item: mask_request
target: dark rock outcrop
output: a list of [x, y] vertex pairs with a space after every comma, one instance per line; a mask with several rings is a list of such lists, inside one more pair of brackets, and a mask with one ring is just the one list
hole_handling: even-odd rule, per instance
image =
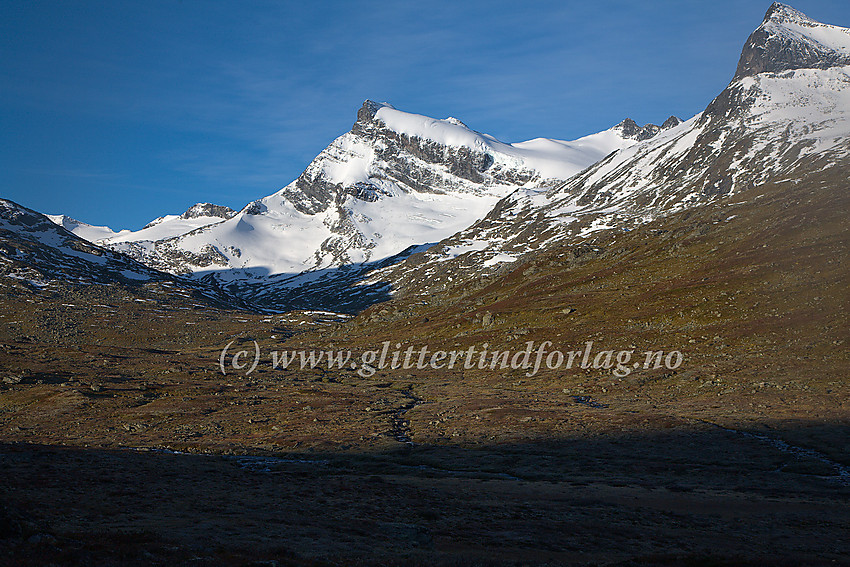
[[236, 214], [236, 211], [228, 207], [209, 203], [199, 203], [194, 205], [181, 215], [180, 218], [189, 219], [203, 217], [218, 217], [224, 219], [230, 218]]
[[658, 134], [663, 128], [651, 123], [645, 125], [642, 127], [638, 126], [636, 122], [630, 118], [626, 118], [614, 128], [619, 130], [624, 138], [631, 139], [638, 141], [643, 141], [651, 138]]
[[842, 53], [807, 36], [795, 33], [787, 26], [792, 25], [807, 28], [825, 27], [824, 25], [811, 19], [789, 6], [779, 3], [774, 3], [767, 12], [763, 22], [749, 37], [743, 49], [734, 78], [737, 79], [765, 72], [779, 72], [796, 69], [809, 68], [824, 69], [840, 65], [850, 65], [850, 55]]
[[683, 121], [675, 116], [671, 116], [662, 123], [661, 128], [662, 130], [666, 130], [674, 127], [679, 125]]

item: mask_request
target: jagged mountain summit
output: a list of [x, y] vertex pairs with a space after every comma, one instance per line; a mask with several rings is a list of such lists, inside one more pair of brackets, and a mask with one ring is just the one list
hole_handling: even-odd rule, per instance
[[850, 64], [850, 39], [845, 28], [824, 24], [816, 21], [787, 5], [775, 2], [767, 12], [761, 26], [751, 34], [743, 50], [735, 75], [735, 79], [751, 76], [766, 72], [779, 72], [804, 68], [823, 69]]
[[562, 183], [547, 190], [518, 190], [499, 202], [482, 221], [401, 264], [373, 272], [363, 283], [370, 286], [380, 281], [397, 292], [432, 294], [471, 278], [507, 270], [512, 262], [557, 245], [587, 242], [598, 230], [625, 230], [670, 213], [706, 204], [772, 181], [791, 179], [800, 182], [811, 174], [837, 169], [847, 176], [850, 153], [850, 67], [847, 59], [850, 29], [820, 24], [784, 4], [772, 4], [761, 26], [747, 39], [736, 74], [730, 84], [698, 115], [663, 132], [644, 143], [622, 149]]
[[655, 136], [663, 130], [667, 130], [676, 126], [681, 123], [681, 120], [675, 116], [671, 116], [663, 122], [661, 126], [653, 124], [647, 124], [642, 127], [638, 126], [636, 122], [629, 117], [613, 128], [620, 133], [624, 138], [639, 141], [647, 140]]
[[[574, 174], [616, 150], [628, 147], [656, 135], [662, 128], [654, 125], [638, 126], [628, 119], [608, 130], [569, 142], [540, 138], [512, 145], [475, 131], [454, 118], [440, 120], [397, 110], [388, 104], [365, 101], [352, 128], [322, 151], [296, 180], [274, 194], [251, 203], [238, 212], [207, 204], [197, 205], [182, 215], [158, 218], [140, 231], [121, 233], [97, 240], [101, 244], [122, 252], [150, 266], [176, 274], [194, 274], [237, 285], [275, 275], [275, 286], [285, 279], [293, 286], [304, 280], [314, 281], [318, 271], [384, 261], [416, 246], [431, 245], [480, 220], [496, 202], [518, 188], [549, 186]], [[668, 127], [678, 121], [673, 116], [664, 125]], [[304, 279], [288, 281], [307, 271]]]

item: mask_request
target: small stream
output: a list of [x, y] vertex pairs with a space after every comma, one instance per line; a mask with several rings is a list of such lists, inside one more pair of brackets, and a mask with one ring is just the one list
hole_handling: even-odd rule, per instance
[[402, 404], [394, 414], [392, 420], [392, 437], [397, 441], [413, 446], [414, 444], [411, 437], [411, 430], [408, 421], [404, 418], [405, 414], [420, 404], [424, 403], [421, 399], [414, 395], [412, 391], [408, 390], [401, 393], [409, 399], [406, 403]]
[[843, 485], [850, 486], [850, 467], [837, 462], [820, 452], [807, 448], [791, 445], [783, 440], [774, 438], [767, 435], [730, 428], [708, 421], [698, 419], [695, 420], [713, 426], [728, 432], [737, 434], [747, 438], [755, 439], [768, 444], [781, 451], [802, 458], [807, 458], [819, 461], [832, 467], [836, 473], [837, 481]]

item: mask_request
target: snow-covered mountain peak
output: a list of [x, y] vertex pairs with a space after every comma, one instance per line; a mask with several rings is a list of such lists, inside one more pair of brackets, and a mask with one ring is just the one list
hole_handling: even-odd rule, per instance
[[784, 4], [774, 3], [767, 12], [763, 22], [749, 37], [743, 49], [735, 75], [736, 79], [767, 72], [776, 73], [789, 70], [809, 68], [823, 69], [850, 64], [850, 29], [821, 23]]
[[459, 119], [458, 119], [454, 117], [449, 117], [445, 119], [445, 120], [450, 123], [456, 125], [461, 126], [468, 129], [468, 126]]
[[[658, 127], [640, 137], [627, 136], [615, 128], [570, 142], [541, 138], [519, 143], [505, 143], [490, 135], [475, 131], [456, 118], [437, 119], [418, 114], [401, 111], [388, 104], [366, 100], [358, 111], [357, 119], [351, 131], [336, 139], [312, 161], [299, 178], [281, 190], [272, 200], [282, 198], [299, 212], [311, 215], [322, 213], [334, 205], [341, 205], [351, 198], [369, 202], [411, 193], [433, 194], [466, 193], [503, 196], [517, 187], [533, 187], [568, 178], [611, 152], [652, 136], [659, 131]], [[262, 205], [274, 210], [278, 205], [269, 200], [251, 206], [250, 213]]]
[[778, 2], [774, 2], [769, 8], [764, 18], [763, 23], [774, 22], [778, 24], [788, 23], [803, 24], [818, 24], [818, 22], [810, 18], [801, 12], [786, 4]]
[[436, 242], [480, 220], [497, 201], [516, 190], [549, 187], [577, 173], [615, 151], [628, 147], [661, 131], [659, 126], [636, 127], [631, 136], [616, 127], [572, 141], [541, 138], [509, 144], [470, 128], [457, 118], [438, 119], [398, 110], [389, 104], [366, 100], [359, 109], [352, 129], [333, 141], [307, 167], [297, 179], [273, 194], [251, 202], [239, 212], [201, 203], [180, 216], [168, 216], [143, 230], [109, 239], [106, 244], [156, 268], [179, 274], [207, 274], [223, 282], [257, 282], [276, 274], [275, 284], [299, 285], [300, 279], [316, 279], [318, 271], [385, 261], [418, 246]]
[[375, 119], [394, 132], [413, 138], [417, 138], [434, 141], [442, 145], [455, 147], [464, 146], [473, 149], [486, 149], [490, 141], [496, 141], [494, 137], [473, 131], [456, 118], [436, 119], [421, 115], [400, 111], [390, 106], [384, 106], [375, 113]]
[[[474, 141], [476, 136], [493, 137], [480, 134], [472, 130], [458, 118], [450, 117], [443, 119], [436, 119], [426, 116], [397, 110], [394, 106], [388, 103], [366, 100], [358, 111], [357, 118], [353, 131], [358, 131], [370, 124], [376, 124], [387, 128], [398, 134], [431, 140], [448, 145], [475, 145]], [[455, 143], [450, 142], [454, 139]]]

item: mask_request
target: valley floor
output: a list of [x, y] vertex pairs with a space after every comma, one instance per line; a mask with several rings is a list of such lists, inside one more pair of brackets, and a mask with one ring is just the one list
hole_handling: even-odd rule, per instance
[[0, 445], [0, 460], [4, 472], [1, 565], [770, 565], [843, 565], [850, 556], [848, 517], [850, 489], [772, 448], [717, 429], [625, 437], [612, 436], [468, 449], [429, 446], [378, 453], [284, 454], [262, 457], [206, 456], [144, 451], [65, 448], [19, 444]]
[[[3, 337], [4, 380], [0, 394], [0, 538], [1, 565], [850, 565], [850, 430], [846, 425], [846, 396], [783, 386], [729, 392], [690, 378], [671, 387], [670, 377], [602, 389], [577, 375], [520, 380], [499, 374], [488, 377], [422, 373], [363, 378], [352, 372], [258, 370], [249, 377], [221, 374], [217, 366], [222, 339], [237, 335], [239, 328], [264, 329], [263, 350], [284, 330], [281, 316], [166, 308], [145, 301], [121, 304], [121, 321], [145, 320], [133, 334], [120, 335], [109, 324], [50, 343], [45, 326], [27, 328], [26, 307], [7, 300], [3, 315], [20, 322], [16, 332]], [[165, 328], [198, 328], [183, 338]], [[312, 329], [333, 325], [304, 316]], [[80, 333], [87, 329], [80, 319], [67, 327]], [[799, 420], [800, 415], [821, 415], [821, 419]]]

